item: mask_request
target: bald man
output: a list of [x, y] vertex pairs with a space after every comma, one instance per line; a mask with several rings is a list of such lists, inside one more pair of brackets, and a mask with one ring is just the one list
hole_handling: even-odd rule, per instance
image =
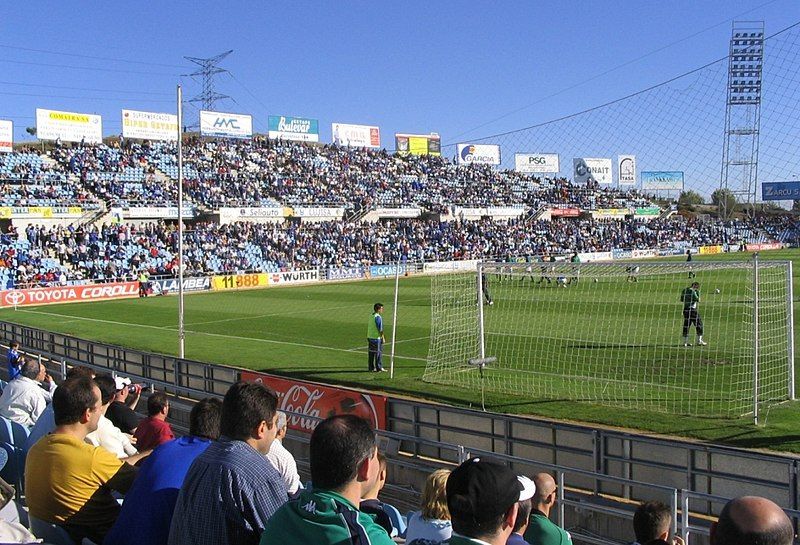
[[727, 503], [720, 514], [718, 521], [712, 525], [710, 539], [711, 545], [789, 545], [793, 544], [794, 532], [791, 521], [779, 506], [766, 498], [754, 496], [744, 496], [732, 500]]
[[557, 495], [557, 487], [555, 481], [549, 473], [538, 473], [533, 479], [536, 489], [535, 493], [532, 499], [532, 509], [530, 523], [524, 537], [527, 542], [536, 545], [572, 545], [570, 534], [549, 520], [549, 515], [555, 504]]

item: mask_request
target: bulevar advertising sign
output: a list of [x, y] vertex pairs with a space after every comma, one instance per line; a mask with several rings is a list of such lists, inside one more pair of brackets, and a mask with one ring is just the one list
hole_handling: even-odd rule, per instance
[[310, 382], [291, 380], [256, 372], [241, 371], [241, 380], [259, 382], [274, 390], [278, 397], [278, 409], [287, 413], [289, 429], [310, 433], [315, 428], [318, 422], [317, 418], [321, 419], [340, 414], [351, 414], [364, 418], [376, 429], [386, 429], [386, 413], [387, 397], [363, 393], [353, 390], [326, 386]]
[[139, 286], [138, 282], [120, 282], [116, 283], [94, 284], [46, 288], [16, 289], [0, 292], [0, 307], [12, 307], [77, 302], [86, 302], [139, 296], [138, 295]]

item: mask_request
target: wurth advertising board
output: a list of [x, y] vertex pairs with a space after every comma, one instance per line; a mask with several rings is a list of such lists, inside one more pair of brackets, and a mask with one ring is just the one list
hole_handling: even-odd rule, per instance
[[354, 390], [325, 386], [310, 382], [291, 380], [256, 372], [241, 371], [241, 380], [261, 383], [272, 389], [278, 395], [278, 409], [288, 414], [288, 428], [308, 433], [312, 431], [321, 419], [340, 414], [350, 414], [365, 418], [375, 429], [386, 429], [386, 415], [387, 397], [359, 392]]
[[381, 144], [380, 139], [380, 131], [379, 127], [375, 126], [355, 125], [339, 123], [332, 123], [332, 133], [333, 143], [340, 146], [375, 148], [380, 148]]
[[9, 120], [0, 120], [0, 153], [5, 152], [13, 152], [13, 122]]
[[102, 143], [102, 120], [100, 115], [48, 110], [36, 108], [36, 135], [39, 140], [60, 140], [64, 142], [81, 142], [97, 144]]
[[37, 288], [0, 291], [0, 307], [13, 307], [76, 302], [86, 302], [133, 297], [138, 297], [139, 287], [139, 282], [116, 282], [118, 283], [95, 284], [46, 288]]
[[294, 284], [320, 281], [319, 269], [311, 269], [309, 270], [295, 270], [278, 272], [268, 274], [268, 281], [269, 285], [275, 285]]
[[244, 114], [226, 113], [200, 110], [200, 132], [202, 136], [223, 137], [245, 139], [252, 137], [252, 116]]

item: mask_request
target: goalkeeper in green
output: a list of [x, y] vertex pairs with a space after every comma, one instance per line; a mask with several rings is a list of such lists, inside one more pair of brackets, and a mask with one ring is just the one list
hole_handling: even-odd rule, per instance
[[683, 304], [683, 326], [682, 330], [684, 346], [691, 346], [688, 335], [690, 326], [694, 323], [697, 336], [697, 344], [703, 346], [708, 345], [703, 339], [703, 322], [698, 310], [698, 306], [700, 299], [700, 286], [699, 282], [693, 282], [690, 287], [683, 289], [681, 293], [681, 300]]

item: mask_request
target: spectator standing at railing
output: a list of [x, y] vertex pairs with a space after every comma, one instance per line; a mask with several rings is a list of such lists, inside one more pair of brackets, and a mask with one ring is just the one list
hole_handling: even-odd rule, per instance
[[47, 372], [46, 368], [35, 359], [27, 359], [20, 357], [18, 361], [22, 362], [21, 374], [7, 385], [0, 396], [0, 415], [29, 428], [33, 427], [52, 399], [52, 395], [56, 388], [55, 382]]
[[12, 341], [9, 346], [7, 357], [8, 379], [9, 381], [13, 380], [19, 376], [21, 367], [19, 348], [19, 343], [16, 341]]
[[535, 475], [533, 481], [537, 490], [532, 499], [532, 514], [528, 529], [524, 537], [529, 543], [537, 545], [572, 545], [571, 535], [550, 520], [549, 516], [557, 500], [557, 484], [551, 475], [543, 472]]
[[711, 545], [792, 545], [795, 535], [794, 529], [790, 520], [783, 510], [775, 503], [763, 497], [751, 496], [744, 496], [729, 501], [724, 507], [720, 514], [718, 521], [711, 525], [710, 540]]

